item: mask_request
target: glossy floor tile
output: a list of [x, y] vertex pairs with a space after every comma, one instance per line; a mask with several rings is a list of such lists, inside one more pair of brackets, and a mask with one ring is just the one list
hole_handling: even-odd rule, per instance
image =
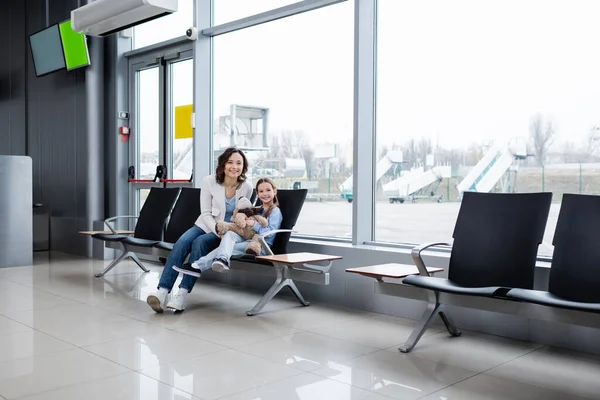
[[292, 297], [278, 296], [257, 316], [250, 318], [245, 313], [261, 298], [261, 293], [200, 278], [191, 295], [185, 312], [156, 314], [145, 304], [146, 297], [155, 290], [162, 268], [147, 262], [150, 273], [143, 273], [134, 263], [126, 262], [103, 278], [92, 277], [110, 261], [89, 260], [65, 255], [36, 253], [34, 266], [0, 269], [0, 399], [61, 400], [87, 399], [158, 400], [372, 400], [424, 398], [428, 400], [484, 399], [600, 399], [600, 357], [543, 347], [536, 344], [469, 332], [458, 338], [449, 338], [442, 325], [433, 325], [411, 354], [400, 354], [397, 349], [410, 335], [414, 321], [398, 317], [315, 304], [301, 308]]
[[32, 328], [13, 320], [6, 317], [0, 315], [0, 335], [5, 334], [30, 331], [33, 329]]
[[0, 362], [52, 353], [64, 350], [73, 349], [74, 346], [66, 342], [60, 340], [38, 331], [31, 330], [29, 331], [0, 335]]
[[285, 336], [279, 338], [271, 339], [238, 348], [244, 352], [281, 364], [308, 371], [315, 370], [326, 366], [331, 362], [340, 362], [378, 351], [378, 349], [316, 334], [309, 332], [304, 332], [296, 334]]
[[579, 396], [592, 399], [600, 399], [600, 357], [566, 350], [551, 348], [543, 348], [487, 371], [486, 374], [543, 388], [564, 393], [570, 395]]
[[165, 365], [177, 361], [223, 350], [227, 348], [206, 341], [182, 334], [165, 330], [163, 334], [146, 337], [138, 337], [114, 341], [83, 347], [83, 349], [131, 369], [137, 370], [161, 364]]
[[148, 377], [135, 372], [130, 372], [124, 374], [112, 377], [79, 384], [61, 389], [55, 390], [38, 395], [22, 398], [24, 400], [79, 400], [83, 399], [88, 400], [115, 400], [119, 399], [126, 400], [203, 400]]
[[289, 309], [286, 313], [272, 312], [267, 311], [256, 316], [257, 319], [272, 323], [303, 330], [338, 324], [343, 322], [362, 321], [375, 317], [378, 314], [357, 310], [353, 310], [330, 308], [317, 305], [308, 307], [296, 307]]
[[80, 349], [73, 349], [54, 353], [0, 362], [0, 394], [7, 399], [13, 399], [64, 387], [113, 375], [124, 373], [129, 371], [124, 367]]
[[[369, 319], [364, 319], [330, 325], [321, 326], [314, 328], [308, 328], [309, 331], [327, 336], [382, 349], [388, 348], [392, 346], [398, 346], [406, 341], [413, 329], [412, 326], [396, 323], [389, 320]], [[440, 332], [440, 328], [430, 328], [424, 333], [424, 337]]]
[[258, 342], [300, 332], [301, 331], [288, 327], [264, 322], [258, 319], [247, 317], [208, 324], [204, 324], [197, 326], [193, 326], [178, 330], [179, 332], [225, 346], [230, 347], [239, 347]]
[[[437, 334], [422, 338], [409, 355], [427, 360], [478, 372], [482, 372], [528, 353], [542, 346], [538, 344], [495, 336], [469, 332], [462, 332], [461, 337], [454, 337], [444, 331]], [[399, 352], [398, 347], [392, 347], [387, 350], [394, 352]]]
[[274, 363], [236, 350], [227, 350], [160, 366], [141, 370], [143, 374], [177, 388], [207, 400], [211, 400], [296, 375], [300, 375], [301, 371]]
[[537, 387], [486, 375], [481, 374], [443, 389], [423, 399], [426, 400], [567, 400], [583, 400], [583, 398], [577, 397], [563, 393], [549, 390]]
[[378, 352], [343, 362], [330, 362], [327, 367], [317, 370], [313, 373], [397, 399], [418, 399], [443, 388], [475, 375], [474, 372], [416, 358], [383, 350]]
[[311, 374], [302, 374], [246, 391], [222, 398], [219, 400], [389, 400], [390, 398], [353, 386], [342, 383]]

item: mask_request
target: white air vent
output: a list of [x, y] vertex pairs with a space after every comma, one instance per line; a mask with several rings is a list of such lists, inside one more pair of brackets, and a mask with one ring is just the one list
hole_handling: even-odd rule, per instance
[[71, 23], [74, 31], [79, 32], [92, 36], [107, 36], [133, 26], [176, 12], [178, 7], [178, 0], [97, 0], [84, 6], [71, 11]]

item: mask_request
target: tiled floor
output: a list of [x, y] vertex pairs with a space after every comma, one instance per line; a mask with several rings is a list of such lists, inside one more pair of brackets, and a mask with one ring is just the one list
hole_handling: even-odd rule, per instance
[[93, 278], [93, 272], [101, 269], [105, 263], [55, 254], [37, 255], [34, 267], [0, 269], [0, 399], [73, 400], [87, 399], [162, 400], [204, 399], [249, 400], [346, 400], [424, 399], [433, 400], [506, 399], [600, 399], [600, 357], [561, 350], [503, 338], [466, 332], [459, 338], [451, 338], [437, 327], [430, 329], [414, 351], [406, 356], [396, 349], [411, 333], [411, 320], [352, 310], [334, 309], [317, 304], [304, 308], [287, 298], [277, 299], [258, 316], [247, 318], [244, 313], [259, 299], [260, 294], [201, 280], [190, 296], [188, 310], [181, 314], [154, 314], [144, 300], [156, 285], [161, 268], [153, 267], [150, 274], [142, 274], [134, 265], [122, 265], [104, 279]]

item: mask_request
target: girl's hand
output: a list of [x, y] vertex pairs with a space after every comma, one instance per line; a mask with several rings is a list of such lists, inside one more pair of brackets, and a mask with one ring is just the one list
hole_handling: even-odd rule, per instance
[[255, 224], [255, 220], [250, 218], [246, 218], [246, 222], [247, 226], [251, 227]]

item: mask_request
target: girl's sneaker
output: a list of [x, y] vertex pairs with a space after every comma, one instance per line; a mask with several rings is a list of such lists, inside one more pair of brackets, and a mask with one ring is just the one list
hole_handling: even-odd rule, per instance
[[224, 259], [220, 258], [216, 258], [213, 262], [211, 266], [212, 269], [217, 272], [221, 273], [225, 273], [230, 270], [229, 269], [228, 261]]

